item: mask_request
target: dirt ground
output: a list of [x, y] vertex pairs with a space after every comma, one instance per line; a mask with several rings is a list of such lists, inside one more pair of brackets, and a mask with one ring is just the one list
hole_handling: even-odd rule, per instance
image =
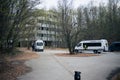
[[7, 57], [9, 56], [5, 56], [5, 61], [4, 62], [0, 61], [0, 80], [17, 80], [17, 77], [22, 75], [32, 70], [31, 69], [31, 68], [26, 66], [24, 63], [25, 61], [31, 59], [41, 57], [39, 55], [34, 52], [30, 51], [32, 50], [27, 50], [27, 48], [19, 48], [20, 52], [21, 51], [23, 52], [18, 54], [19, 55], [11, 56]]

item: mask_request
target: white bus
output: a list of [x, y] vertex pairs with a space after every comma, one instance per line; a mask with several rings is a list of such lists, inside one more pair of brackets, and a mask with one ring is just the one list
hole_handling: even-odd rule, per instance
[[34, 44], [34, 50], [37, 51], [44, 51], [44, 44], [43, 40], [36, 40]]
[[75, 50], [73, 51], [77, 52], [81, 52], [80, 53], [83, 51], [93, 51], [95, 53], [100, 53], [104, 51], [104, 52], [107, 51], [108, 51], [108, 41], [104, 39], [100, 39], [102, 40], [85, 40], [80, 42], [75, 46]]

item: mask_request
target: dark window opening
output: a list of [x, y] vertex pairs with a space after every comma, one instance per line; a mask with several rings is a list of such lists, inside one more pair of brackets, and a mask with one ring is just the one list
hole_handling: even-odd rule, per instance
[[83, 46], [88, 46], [86, 47], [91, 46], [101, 46], [101, 43], [83, 43]]
[[42, 28], [41, 26], [41, 30], [44, 30], [43, 26]]
[[115, 45], [116, 47], [120, 47], [120, 43], [116, 43]]
[[76, 45], [78, 46], [77, 47], [81, 46], [81, 43], [80, 43]]
[[44, 44], [42, 43], [37, 43], [37, 46], [42, 46]]

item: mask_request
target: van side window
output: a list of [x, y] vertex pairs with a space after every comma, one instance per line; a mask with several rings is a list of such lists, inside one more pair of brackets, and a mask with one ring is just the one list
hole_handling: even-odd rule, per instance
[[116, 47], [120, 47], [120, 43], [116, 43], [115, 45]]
[[101, 46], [101, 43], [83, 43], [83, 47], [84, 46], [86, 45], [87, 46]]

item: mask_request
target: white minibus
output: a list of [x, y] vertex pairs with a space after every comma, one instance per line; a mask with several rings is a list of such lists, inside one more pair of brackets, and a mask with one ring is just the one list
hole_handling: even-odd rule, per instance
[[106, 39], [103, 39], [99, 40], [84, 40], [78, 43], [75, 47], [74, 51], [76, 52], [80, 52], [81, 53], [83, 51], [93, 51], [95, 53], [100, 53], [104, 51], [108, 51], [108, 41]]

